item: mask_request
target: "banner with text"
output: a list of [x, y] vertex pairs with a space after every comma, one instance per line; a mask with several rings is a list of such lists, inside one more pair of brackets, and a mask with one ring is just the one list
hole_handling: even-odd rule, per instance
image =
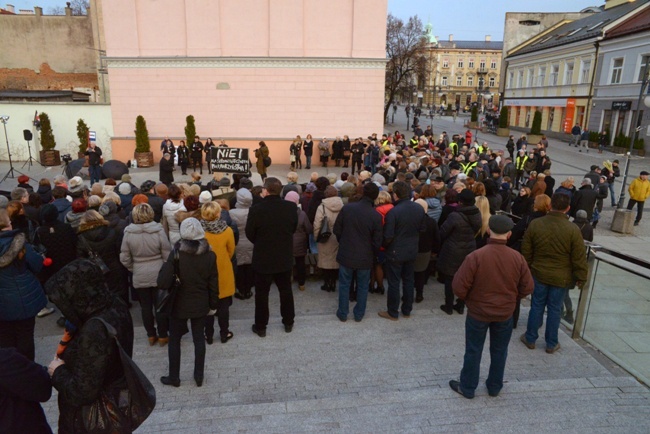
[[211, 148], [210, 162], [212, 170], [216, 172], [221, 172], [242, 174], [246, 174], [250, 173], [251, 163], [249, 157], [249, 150], [245, 148], [215, 147]]

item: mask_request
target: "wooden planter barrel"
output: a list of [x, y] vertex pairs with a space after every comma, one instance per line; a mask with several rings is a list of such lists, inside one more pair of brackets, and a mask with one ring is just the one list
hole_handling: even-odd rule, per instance
[[136, 159], [138, 168], [139, 167], [150, 167], [154, 166], [154, 163], [153, 152], [135, 152], [134, 154], [134, 158]]
[[57, 166], [61, 164], [60, 156], [60, 152], [57, 150], [43, 150], [39, 151], [41, 163], [45, 166]]

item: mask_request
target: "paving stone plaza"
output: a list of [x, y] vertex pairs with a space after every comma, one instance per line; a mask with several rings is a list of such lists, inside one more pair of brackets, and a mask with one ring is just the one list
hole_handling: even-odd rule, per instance
[[[229, 343], [207, 346], [205, 383], [197, 389], [192, 378], [193, 348], [188, 335], [182, 341], [181, 388], [163, 387], [158, 378], [167, 374], [167, 348], [148, 346], [137, 303], [131, 311], [136, 326], [134, 358], [156, 387], [158, 403], [154, 413], [137, 432], [147, 433], [260, 432], [570, 432], [610, 433], [619, 431], [645, 433], [650, 432], [650, 391], [642, 383], [582, 340], [574, 341], [566, 331], [560, 333], [561, 350], [549, 356], [541, 346], [530, 351], [517, 340], [526, 323], [528, 308], [524, 302], [519, 327], [513, 334], [505, 376], [506, 383], [499, 397], [491, 398], [482, 384], [473, 400], [466, 400], [448, 388], [448, 380], [458, 378], [464, 352], [464, 315], [448, 316], [438, 309], [443, 299], [443, 286], [431, 278], [425, 288], [425, 301], [415, 305], [412, 317], [393, 322], [380, 319], [376, 313], [386, 308], [386, 296], [370, 294], [366, 316], [361, 323], [339, 321], [336, 317], [337, 295], [320, 290], [321, 280], [310, 278], [305, 293], [295, 290], [296, 320], [292, 334], [285, 333], [280, 320], [277, 290], [271, 293], [271, 318], [266, 339], [261, 339], [249, 330], [254, 318], [254, 300], [235, 300], [231, 310], [231, 328], [235, 336]], [[620, 341], [618, 347], [627, 358], [648, 358], [647, 335], [650, 313], [647, 289], [636, 291], [632, 311], [620, 307], [621, 295], [609, 292], [608, 300], [587, 323], [587, 330]], [[552, 171], [557, 180], [570, 175], [580, 179], [590, 165], [618, 157], [611, 154], [581, 154], [560, 141], [551, 141], [549, 155], [553, 162]], [[645, 259], [645, 247], [650, 239], [650, 221], [643, 220], [633, 235], [625, 236], [608, 231], [613, 212], [607, 204], [594, 241]], [[37, 319], [36, 360], [44, 365], [50, 361], [63, 330], [55, 325], [57, 315]], [[461, 132], [462, 119], [433, 119], [434, 131]], [[623, 333], [610, 333], [614, 320], [637, 324], [635, 339]], [[157, 179], [157, 170], [132, 170], [133, 181], [137, 186], [146, 179]], [[615, 276], [598, 289], [604, 291], [636, 285]], [[58, 411], [55, 394], [45, 407], [50, 424], [55, 427]], [[503, 149], [505, 141], [493, 135], [479, 133], [479, 140], [485, 140], [496, 149]], [[32, 178], [59, 174], [57, 167], [46, 172], [33, 167]], [[271, 174], [284, 179], [288, 166], [272, 166]], [[481, 381], [487, 377], [489, 354], [487, 347], [484, 352]], [[635, 175], [648, 163], [641, 158], [633, 162], [631, 174]], [[405, 120], [386, 126], [387, 131], [404, 130]], [[301, 181], [307, 179], [309, 171], [302, 170]], [[609, 306], [614, 311], [607, 315], [602, 310]]]

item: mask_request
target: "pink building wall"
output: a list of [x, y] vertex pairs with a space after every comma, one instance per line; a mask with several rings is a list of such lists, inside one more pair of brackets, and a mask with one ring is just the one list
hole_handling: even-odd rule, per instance
[[[182, 136], [187, 114], [195, 115], [198, 134], [204, 137], [225, 137], [232, 146], [238, 140], [287, 140], [298, 134], [330, 137], [347, 134], [352, 137], [382, 131], [384, 93], [386, 0], [110, 0], [110, 7], [104, 7], [104, 22], [114, 128], [117, 148], [113, 150], [116, 158], [130, 159], [133, 151], [127, 140], [132, 139], [136, 115], [145, 116], [151, 137]], [[276, 152], [275, 162], [288, 162], [288, 152]]]

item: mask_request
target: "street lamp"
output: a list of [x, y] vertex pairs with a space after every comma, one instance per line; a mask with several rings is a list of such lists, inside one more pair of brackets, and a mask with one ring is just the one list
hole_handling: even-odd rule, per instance
[[648, 71], [649, 73], [650, 58], [646, 62], [643, 73], [643, 77], [637, 102], [637, 109], [634, 115], [633, 125], [634, 131], [626, 157], [626, 163], [624, 176], [618, 206], [619, 210], [624, 207], [625, 191], [629, 174], [630, 158], [635, 141], [637, 140], [638, 134], [642, 127], [641, 125], [637, 126], [637, 124], [640, 124], [639, 119], [641, 109], [642, 99], [645, 106], [650, 107], [650, 93], [644, 97], [649, 81]]

